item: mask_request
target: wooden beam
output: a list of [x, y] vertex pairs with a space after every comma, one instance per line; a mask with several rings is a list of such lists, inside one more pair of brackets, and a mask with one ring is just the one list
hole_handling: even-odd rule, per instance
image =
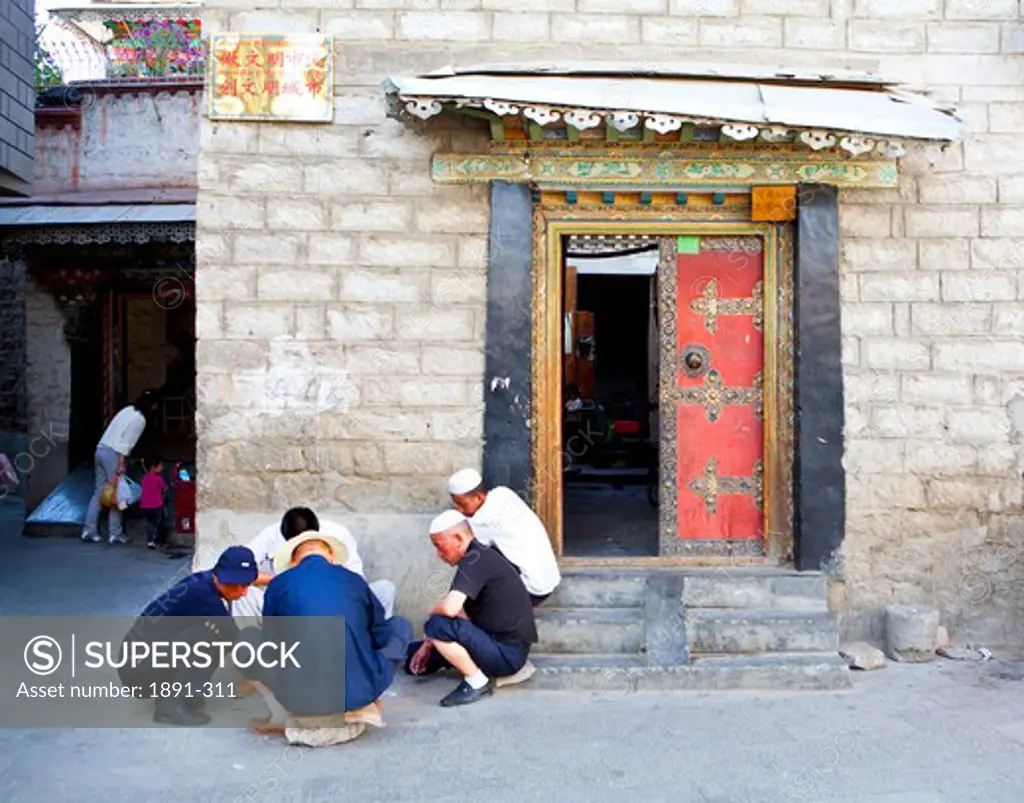
[[459, 109], [457, 113], [470, 117], [486, 120], [490, 126], [490, 133], [492, 140], [502, 142], [506, 141], [504, 126], [504, 121], [502, 117], [489, 112], [485, 112], [474, 109], [464, 108], [466, 109]]

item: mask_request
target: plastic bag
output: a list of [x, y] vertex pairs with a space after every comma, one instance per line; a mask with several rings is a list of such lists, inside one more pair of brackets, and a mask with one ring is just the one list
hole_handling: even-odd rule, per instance
[[117, 501], [119, 509], [123, 510], [135, 503], [141, 498], [141, 487], [122, 474], [118, 482], [117, 489]]
[[114, 507], [116, 503], [117, 487], [116, 481], [113, 481], [105, 486], [102, 491], [100, 497], [100, 503], [103, 507], [110, 508]]

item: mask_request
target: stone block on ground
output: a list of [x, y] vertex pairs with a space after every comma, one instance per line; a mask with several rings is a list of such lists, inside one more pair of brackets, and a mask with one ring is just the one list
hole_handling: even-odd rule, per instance
[[844, 645], [840, 649], [840, 655], [846, 660], [851, 668], [865, 671], [883, 668], [886, 664], [885, 654], [881, 650], [865, 642], [856, 642]]
[[979, 654], [974, 650], [954, 647], [952, 646], [942, 646], [937, 649], [937, 654], [950, 660], [963, 661], [979, 660]]
[[904, 662], [927, 662], [935, 659], [936, 640], [939, 623], [939, 611], [933, 607], [921, 605], [891, 605], [886, 607], [885, 617], [886, 629], [886, 654], [893, 660]]
[[992, 652], [983, 647], [977, 648], [970, 647], [960, 648], [952, 645], [940, 646], [936, 651], [938, 655], [951, 660], [962, 661], [986, 661], [992, 659]]

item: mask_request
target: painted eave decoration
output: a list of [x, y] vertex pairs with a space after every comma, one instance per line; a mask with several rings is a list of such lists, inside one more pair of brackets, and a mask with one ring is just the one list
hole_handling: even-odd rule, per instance
[[663, 65], [643, 72], [634, 65], [586, 63], [569, 65], [486, 65], [457, 69], [451, 67], [417, 77], [392, 77], [383, 82], [394, 117], [425, 120], [447, 111], [490, 117], [505, 124], [518, 117], [524, 130], [543, 131], [545, 127], [562, 126], [568, 130], [570, 140], [599, 127], [619, 140], [682, 132], [683, 141], [696, 141], [692, 129], [713, 129], [713, 141], [786, 144], [815, 151], [841, 150], [852, 156], [894, 158], [902, 155], [907, 140], [950, 142], [964, 138], [967, 124], [952, 111], [937, 105], [922, 95], [905, 90], [872, 74], [837, 71], [786, 70], [742, 65]]

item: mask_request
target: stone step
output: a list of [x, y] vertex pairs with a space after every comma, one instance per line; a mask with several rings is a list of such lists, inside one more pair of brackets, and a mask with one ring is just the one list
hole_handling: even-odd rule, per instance
[[22, 531], [23, 535], [29, 537], [67, 537], [71, 538], [80, 536], [82, 529], [82, 525], [78, 524], [43, 522], [26, 522]]
[[640, 608], [603, 608], [599, 607], [551, 608], [541, 607], [535, 611], [539, 641], [536, 649], [548, 653], [605, 653], [638, 654], [644, 642], [644, 615]]
[[835, 620], [831, 614], [822, 612], [800, 613], [785, 611], [770, 611], [690, 609], [686, 617], [692, 654], [746, 654], [800, 652], [838, 652], [838, 632]]
[[642, 608], [645, 602], [646, 578], [651, 575], [674, 574], [683, 576], [683, 603], [690, 608], [734, 608], [768, 610], [823, 612], [827, 610], [827, 578], [821, 573], [803, 573], [772, 567], [714, 569], [690, 569], [656, 568], [649, 569], [621, 568], [563, 568], [563, 581], [544, 606], [564, 608], [583, 607]]
[[810, 573], [756, 576], [744, 575], [733, 575], [724, 572], [707, 575], [688, 575], [684, 577], [683, 588], [684, 604], [689, 608], [726, 608], [795, 611], [827, 611], [828, 597], [827, 577], [820, 573]]
[[837, 652], [821, 652], [701, 657], [684, 666], [662, 667], [645, 665], [642, 658], [613, 654], [550, 655], [537, 652], [530, 657], [538, 671], [527, 683], [507, 689], [564, 690], [598, 692], [612, 700], [619, 700], [636, 691], [694, 690], [842, 690], [851, 687], [849, 668]]
[[645, 604], [646, 578], [642, 573], [596, 572], [584, 573], [564, 573], [562, 582], [549, 599], [545, 601], [544, 607], [565, 608], [640, 608]]

